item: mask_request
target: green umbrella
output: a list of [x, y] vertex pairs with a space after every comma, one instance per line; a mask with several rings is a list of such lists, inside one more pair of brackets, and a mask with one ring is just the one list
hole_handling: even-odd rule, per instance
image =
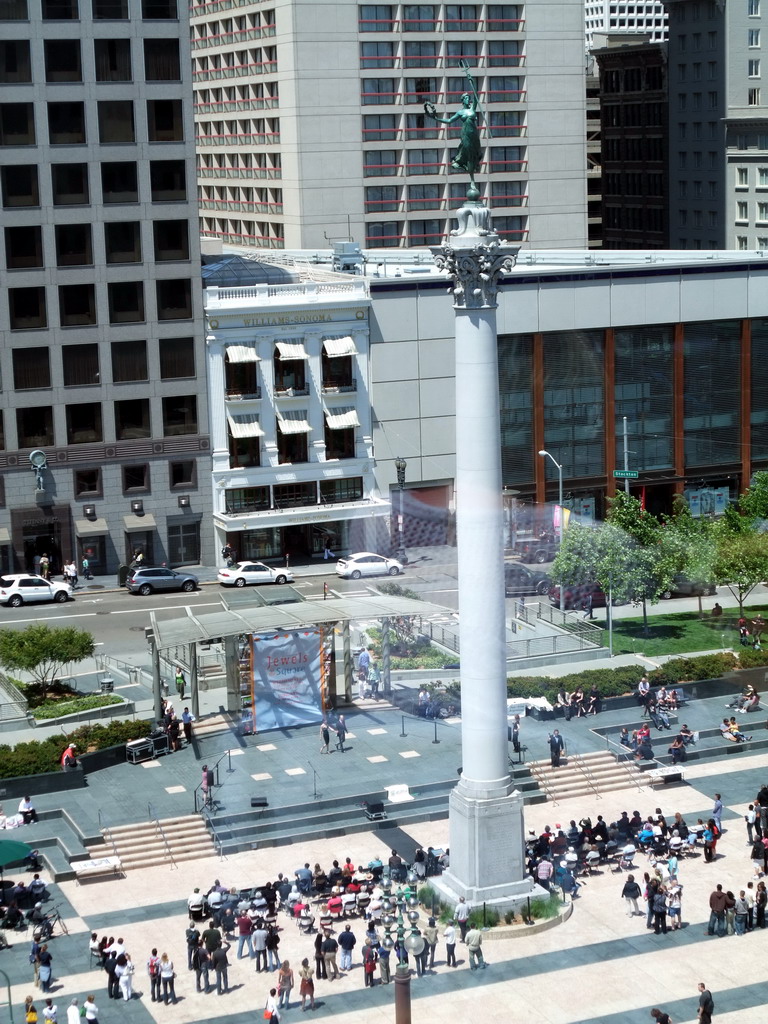
[[2, 839], [0, 842], [0, 886], [2, 885], [3, 869], [7, 866], [25, 861], [32, 851], [32, 847], [25, 843], [14, 840]]

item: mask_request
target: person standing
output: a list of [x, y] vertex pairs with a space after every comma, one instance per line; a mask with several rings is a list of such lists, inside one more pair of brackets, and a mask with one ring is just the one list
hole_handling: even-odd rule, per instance
[[147, 962], [147, 970], [150, 981], [151, 995], [151, 1002], [157, 1002], [161, 1001], [160, 994], [161, 990], [160, 975], [160, 960], [158, 954], [157, 949], [153, 948]]
[[343, 753], [345, 751], [344, 744], [347, 733], [347, 728], [344, 715], [339, 715], [335, 731], [337, 735], [336, 749]]
[[252, 940], [253, 922], [244, 908], [237, 919], [238, 940], [237, 955], [237, 959], [242, 959], [243, 948], [247, 947], [249, 958], [254, 958], [255, 954], [253, 949]]
[[373, 946], [370, 939], [366, 939], [362, 952], [362, 957], [365, 983], [365, 987], [373, 987], [375, 983], [374, 974], [375, 974], [377, 959], [377, 951]]
[[593, 610], [593, 596], [591, 592], [585, 597], [583, 604], [584, 618], [594, 619]]
[[338, 941], [332, 936], [330, 932], [326, 932], [322, 944], [322, 950], [325, 967], [331, 981], [336, 979], [339, 975], [336, 959], [338, 948]]
[[564, 742], [562, 737], [556, 728], [549, 738], [549, 742], [551, 762], [551, 767], [559, 767], [561, 755], [564, 749]]
[[363, 684], [367, 681], [370, 664], [370, 651], [365, 647], [361, 652], [358, 658], [358, 678], [361, 684]]
[[741, 890], [735, 899], [734, 904], [734, 929], [736, 935], [742, 935], [746, 934], [748, 914], [749, 909], [747, 900], [745, 890]]
[[344, 930], [339, 936], [338, 943], [341, 950], [340, 959], [340, 967], [342, 971], [348, 971], [352, 969], [352, 952], [356, 944], [356, 938], [351, 929], [351, 924], [346, 924]]
[[712, 995], [703, 982], [698, 983], [699, 999], [698, 1013], [699, 1024], [710, 1024], [714, 1010], [714, 1003]]
[[433, 970], [435, 962], [436, 947], [438, 939], [438, 933], [435, 918], [429, 917], [427, 926], [424, 930], [423, 935], [427, 944], [429, 955], [429, 968]]
[[187, 744], [191, 746], [192, 740], [192, 723], [196, 720], [194, 715], [190, 712], [189, 708], [185, 706], [182, 713], [181, 720], [184, 733]]
[[[193, 954], [192, 963], [196, 978], [196, 989], [198, 992], [202, 991], [207, 994], [210, 988], [210, 965], [211, 967], [210, 955], [203, 944], [199, 943]], [[201, 987], [201, 981], [204, 981], [204, 988]]]
[[314, 947], [315, 951], [316, 975], [318, 979], [327, 980], [327, 974], [322, 947], [324, 938], [323, 933], [319, 932], [315, 938]]
[[749, 804], [748, 810], [745, 816], [745, 821], [747, 830], [748, 844], [753, 845], [754, 840], [753, 836], [757, 815], [754, 804]]
[[725, 935], [726, 929], [726, 915], [727, 895], [723, 892], [721, 884], [717, 884], [716, 888], [710, 896], [709, 904], [710, 906], [710, 917], [708, 927], [708, 935], [712, 935], [716, 934], [721, 937]]
[[487, 966], [484, 960], [481, 948], [482, 942], [482, 932], [477, 928], [471, 928], [466, 935], [466, 943], [469, 955], [470, 969], [474, 970], [479, 967], [483, 969]]
[[80, 1013], [79, 1002], [77, 998], [73, 998], [70, 1003], [67, 1009], [67, 1024], [80, 1024]]
[[379, 967], [380, 979], [382, 984], [390, 984], [390, 950], [382, 945], [378, 951]]
[[314, 982], [313, 978], [314, 972], [309, 964], [308, 958], [304, 958], [299, 971], [300, 985], [301, 1007], [302, 1011], [306, 1011], [306, 1001], [308, 997], [310, 1002], [309, 1007], [311, 1011], [315, 1008], [314, 999]]
[[520, 716], [515, 714], [511, 731], [511, 738], [514, 754], [519, 755], [520, 753], [520, 742], [519, 738], [520, 722]]
[[292, 988], [294, 987], [294, 974], [287, 959], [282, 963], [278, 971], [278, 1004], [279, 1008], [289, 1009], [290, 996]]
[[662, 931], [665, 936], [667, 933], [667, 897], [665, 889], [660, 885], [654, 894], [653, 899], [654, 928], [654, 932], [657, 936]]
[[656, 1024], [673, 1024], [669, 1014], [657, 1008], [651, 1010], [650, 1016], [656, 1021]]
[[200, 933], [191, 919], [190, 924], [185, 933], [187, 949], [188, 969], [192, 969], [192, 962], [194, 951], [197, 947], [200, 939]]
[[46, 1024], [57, 1024], [58, 1016], [58, 1007], [53, 1003], [52, 999], [48, 998], [45, 1002], [45, 1006], [43, 1008], [43, 1019]]
[[454, 921], [459, 925], [462, 943], [466, 942], [466, 937], [468, 929], [468, 921], [470, 909], [464, 897], [460, 897], [459, 902], [456, 907], [454, 913]]
[[228, 990], [228, 971], [229, 963], [227, 957], [227, 951], [231, 948], [229, 943], [225, 942], [211, 953], [211, 963], [216, 973], [216, 983], [217, 995], [226, 994]]
[[713, 808], [711, 816], [715, 823], [719, 834], [722, 834], [723, 831], [721, 823], [721, 819], [723, 811], [723, 805], [720, 794], [716, 792], [714, 800]]
[[201, 789], [202, 797], [204, 805], [210, 807], [212, 804], [213, 771], [208, 768], [207, 764], [202, 765]]
[[177, 1001], [175, 991], [175, 972], [173, 962], [165, 952], [161, 955], [160, 962], [160, 971], [163, 993], [163, 1001], [166, 1006], [170, 1001], [175, 1005]]
[[330, 541], [326, 538], [324, 545], [324, 560], [328, 560], [336, 557], [330, 546]]

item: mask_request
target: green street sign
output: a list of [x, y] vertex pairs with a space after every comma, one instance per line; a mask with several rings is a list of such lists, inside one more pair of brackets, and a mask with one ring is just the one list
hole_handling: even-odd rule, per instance
[[639, 472], [635, 470], [613, 470], [613, 477], [616, 479], [637, 479], [639, 475]]

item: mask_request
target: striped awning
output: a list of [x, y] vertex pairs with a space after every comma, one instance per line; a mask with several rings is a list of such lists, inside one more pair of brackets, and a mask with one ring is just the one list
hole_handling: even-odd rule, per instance
[[226, 345], [226, 358], [229, 363], [241, 363], [256, 362], [260, 361], [260, 357], [254, 347], [249, 345]]
[[326, 409], [325, 412], [326, 423], [329, 429], [334, 430], [351, 428], [360, 426], [359, 419], [355, 408], [351, 406], [347, 407], [340, 407], [333, 409]]
[[309, 358], [302, 342], [277, 341], [275, 342], [280, 360], [305, 360]]
[[227, 413], [227, 420], [229, 428], [230, 436], [234, 438], [247, 438], [263, 436], [264, 432], [260, 426], [258, 415], [249, 413], [245, 414], [231, 414]]
[[331, 358], [339, 357], [352, 356], [358, 354], [352, 336], [342, 336], [340, 337], [323, 337], [323, 345], [326, 355]]
[[282, 434], [292, 434], [307, 433], [311, 431], [307, 416], [307, 410], [288, 410], [282, 411], [278, 410], [278, 426]]

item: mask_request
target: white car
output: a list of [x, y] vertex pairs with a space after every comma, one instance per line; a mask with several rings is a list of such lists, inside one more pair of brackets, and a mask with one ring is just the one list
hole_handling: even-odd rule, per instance
[[339, 559], [336, 566], [336, 574], [343, 578], [359, 579], [363, 576], [386, 575], [396, 576], [403, 572], [403, 566], [397, 559], [389, 558], [371, 552], [361, 552], [350, 555], [343, 559]]
[[24, 604], [52, 601], [57, 603], [67, 601], [72, 596], [72, 589], [70, 585], [63, 583], [45, 580], [41, 576], [29, 574], [5, 574], [0, 577], [0, 603], [14, 607], [18, 607]]
[[221, 569], [217, 575], [218, 582], [223, 585], [241, 587], [252, 584], [271, 583], [280, 585], [295, 581], [289, 570], [270, 567], [260, 562], [244, 561], [234, 566]]

